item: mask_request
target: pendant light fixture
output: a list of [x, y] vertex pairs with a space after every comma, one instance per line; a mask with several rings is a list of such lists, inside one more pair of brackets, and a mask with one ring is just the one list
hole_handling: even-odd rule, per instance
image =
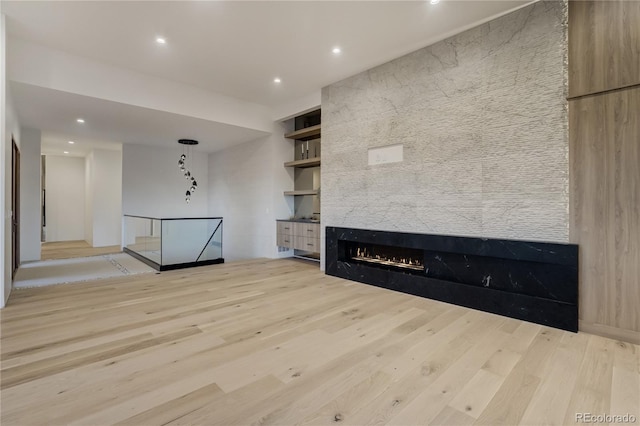
[[191, 153], [192, 146], [197, 145], [198, 141], [190, 139], [181, 139], [177, 142], [183, 146], [183, 151], [179, 158], [178, 162], [178, 166], [180, 170], [184, 175], [184, 177], [188, 180], [190, 185], [185, 194], [185, 200], [188, 205], [191, 199], [192, 194], [194, 193], [198, 186], [194, 176], [192, 176], [190, 171], [186, 168], [186, 161], [188, 157], [191, 157], [192, 151]]

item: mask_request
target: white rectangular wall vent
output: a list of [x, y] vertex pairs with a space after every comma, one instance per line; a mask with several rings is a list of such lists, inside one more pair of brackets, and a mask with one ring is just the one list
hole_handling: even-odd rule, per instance
[[368, 165], [375, 165], [399, 162], [403, 162], [403, 146], [404, 145], [400, 144], [386, 146], [373, 148], [368, 149]]

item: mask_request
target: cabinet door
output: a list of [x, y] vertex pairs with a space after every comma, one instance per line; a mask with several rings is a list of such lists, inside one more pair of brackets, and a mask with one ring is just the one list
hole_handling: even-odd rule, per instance
[[640, 81], [640, 51], [637, 44], [640, 39], [640, 28], [637, 24], [640, 20], [640, 2], [634, 1], [569, 1], [568, 41], [569, 97], [574, 97], [637, 85]]
[[297, 237], [303, 237], [306, 235], [307, 223], [303, 223], [297, 222], [293, 224], [294, 226], [293, 235]]
[[569, 101], [570, 144], [569, 149], [571, 186], [570, 195], [570, 241], [579, 244], [579, 317], [585, 324], [602, 326], [617, 330], [640, 331], [640, 317], [638, 307], [640, 296], [640, 218], [640, 173], [638, 167], [640, 155], [640, 87]]
[[295, 239], [295, 249], [300, 250], [311, 252], [314, 251], [314, 245], [312, 241], [308, 238], [303, 236], [296, 236]]
[[301, 250], [309, 252], [319, 252], [319, 239], [301, 236], [295, 236], [295, 249]]
[[281, 234], [277, 234], [277, 244], [279, 247], [292, 248], [293, 248], [293, 238], [291, 235]]
[[295, 223], [294, 234], [295, 236], [302, 237], [319, 238], [320, 228], [319, 223], [303, 223], [297, 222], [299, 223]]
[[291, 222], [282, 221], [278, 221], [277, 224], [277, 232], [278, 234], [289, 235], [293, 235], [293, 231], [295, 223]]
[[277, 245], [280, 247], [293, 248], [294, 244], [293, 232], [294, 224], [295, 223], [289, 222], [277, 221]]
[[311, 223], [306, 225], [308, 226], [306, 227], [304, 236], [309, 238], [313, 238], [314, 239], [319, 238], [320, 230], [320, 225], [316, 223]]
[[306, 250], [317, 253], [320, 251], [320, 242], [319, 238], [316, 238], [311, 237], [307, 238], [307, 244], [306, 242], [308, 249]]

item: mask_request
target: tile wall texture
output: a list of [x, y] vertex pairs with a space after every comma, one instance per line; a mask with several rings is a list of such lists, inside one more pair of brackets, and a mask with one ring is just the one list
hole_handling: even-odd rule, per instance
[[[568, 242], [568, 179], [567, 48], [567, 3], [562, 1], [539, 2], [397, 59], [324, 88], [322, 92], [322, 154], [321, 187], [323, 225], [427, 233], [562, 242]], [[368, 166], [368, 148], [403, 143], [404, 162]]]

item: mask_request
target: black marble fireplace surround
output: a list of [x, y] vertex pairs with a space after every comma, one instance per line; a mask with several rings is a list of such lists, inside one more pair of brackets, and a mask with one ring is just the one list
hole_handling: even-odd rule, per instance
[[326, 274], [415, 295], [576, 332], [578, 328], [578, 245], [407, 233], [332, 227], [326, 227]]

